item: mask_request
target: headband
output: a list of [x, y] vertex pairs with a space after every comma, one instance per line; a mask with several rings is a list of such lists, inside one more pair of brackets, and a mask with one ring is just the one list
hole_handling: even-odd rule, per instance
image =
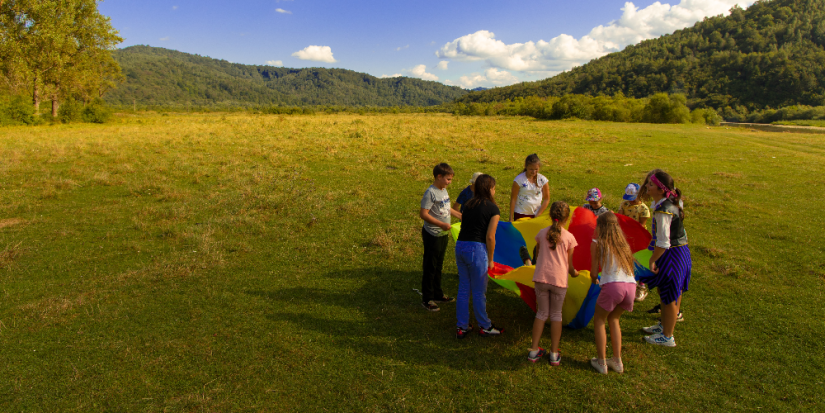
[[672, 190], [668, 189], [664, 184], [660, 182], [656, 176], [655, 177], [655, 173], [653, 176], [652, 174], [650, 180], [661, 190], [662, 190], [666, 198], [676, 198], [677, 194]]

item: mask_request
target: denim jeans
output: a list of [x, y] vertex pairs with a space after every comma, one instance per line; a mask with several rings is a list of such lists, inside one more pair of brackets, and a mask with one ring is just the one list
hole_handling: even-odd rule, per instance
[[491, 322], [488, 318], [486, 308], [486, 294], [488, 279], [487, 272], [488, 262], [486, 245], [478, 242], [458, 241], [456, 245], [456, 261], [458, 269], [459, 283], [456, 304], [457, 327], [467, 329], [469, 325], [469, 303], [471, 293], [473, 300], [473, 308], [476, 319], [480, 327], [485, 329], [491, 327]]

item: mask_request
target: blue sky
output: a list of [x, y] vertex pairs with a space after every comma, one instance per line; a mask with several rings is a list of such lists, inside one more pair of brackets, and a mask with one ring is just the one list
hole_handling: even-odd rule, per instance
[[706, 16], [724, 14], [736, 3], [745, 8], [754, 1], [732, 0], [684, 0], [668, 3], [646, 1], [628, 2], [617, 0], [537, 1], [530, 0], [381, 2], [312, 0], [237, 0], [233, 1], [193, 0], [105, 0], [98, 5], [101, 13], [110, 17], [114, 26], [125, 40], [121, 47], [142, 44], [172, 49], [247, 64], [266, 64], [289, 67], [311, 67], [344, 68], [379, 76], [410, 76], [468, 88], [502, 86], [524, 81], [543, 79], [642, 40], [660, 36], [691, 25]]

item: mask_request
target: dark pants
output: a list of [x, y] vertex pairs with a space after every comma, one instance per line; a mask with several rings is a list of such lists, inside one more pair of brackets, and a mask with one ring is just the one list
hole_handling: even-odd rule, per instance
[[434, 236], [427, 232], [426, 229], [422, 228], [422, 237], [424, 249], [422, 286], [421, 290], [423, 303], [435, 299], [445, 296], [441, 287], [442, 269], [445, 255], [449, 239], [449, 236]]

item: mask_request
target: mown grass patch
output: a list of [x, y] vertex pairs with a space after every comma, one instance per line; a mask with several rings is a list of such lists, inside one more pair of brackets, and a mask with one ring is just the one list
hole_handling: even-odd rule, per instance
[[[302, 411], [506, 411], [658, 409], [664, 404], [680, 410], [793, 410], [818, 407], [825, 358], [813, 349], [825, 336], [824, 323], [809, 320], [823, 312], [823, 217], [813, 208], [825, 165], [825, 146], [820, 135], [781, 134], [703, 127], [436, 115], [381, 115], [277, 116], [229, 114], [147, 115], [117, 117], [111, 124], [0, 128], [0, 348], [3, 354], [0, 409], [11, 411], [230, 411], [235, 410]], [[521, 169], [525, 155], [535, 152], [541, 156], [553, 199], [580, 205], [588, 188], [600, 187], [609, 208], [618, 209], [625, 184], [641, 181], [648, 169], [668, 169], [684, 192], [694, 268], [691, 287], [684, 300], [685, 322], [678, 324], [675, 350], [642, 345], [639, 328], [656, 321], [643, 311], [653, 306], [655, 294], [623, 319], [625, 374], [599, 377], [588, 366], [594, 351], [592, 328], [564, 332], [561, 368], [525, 361], [533, 315], [518, 297], [492, 286], [488, 294], [489, 315], [508, 330], [503, 338], [454, 340], [454, 304], [444, 305], [440, 313], [426, 313], [418, 303], [421, 246], [418, 204], [436, 163], [447, 161], [458, 173], [449, 191], [454, 199], [475, 170], [489, 173], [498, 179], [497, 202], [507, 214], [509, 183]], [[444, 285], [449, 294], [457, 289], [454, 257], [448, 248]]]

